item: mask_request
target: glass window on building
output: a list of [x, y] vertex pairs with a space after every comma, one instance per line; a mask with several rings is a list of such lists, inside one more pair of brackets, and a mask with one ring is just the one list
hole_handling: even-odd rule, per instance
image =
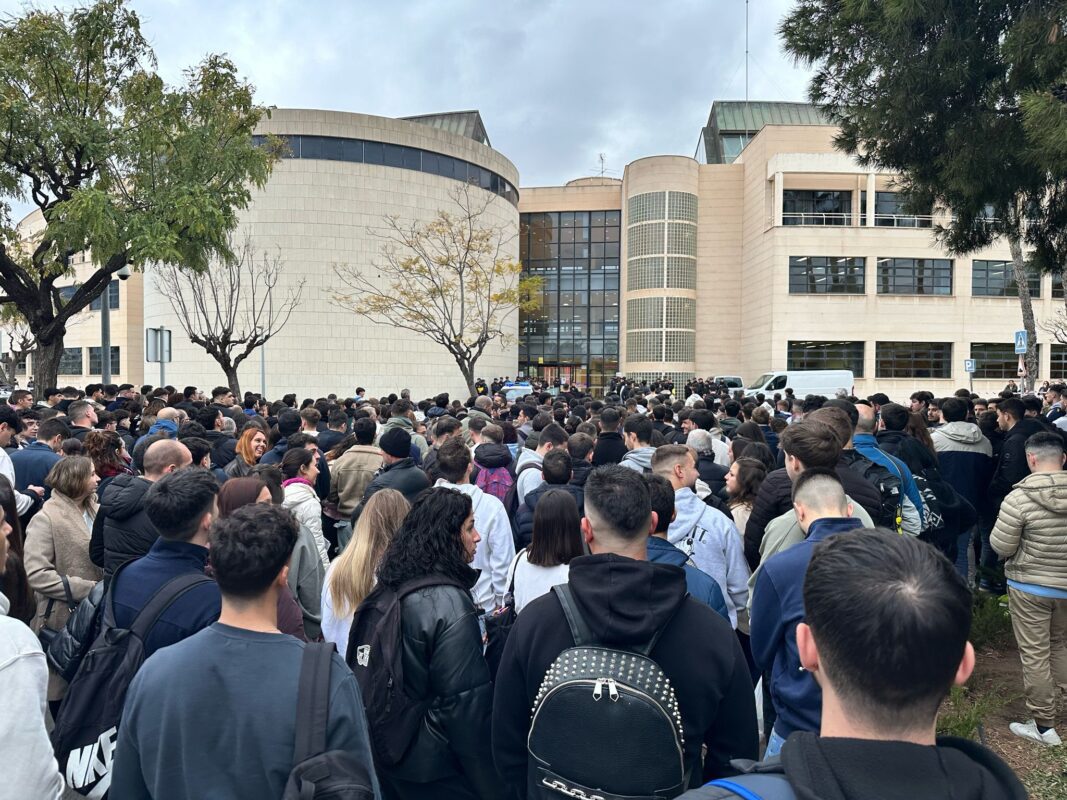
[[1052, 290], [1052, 299], [1064, 299], [1064, 295], [1063, 278], [1062, 273], [1052, 274], [1051, 286]]
[[[1018, 366], [1019, 356], [1014, 353], [1014, 343], [1009, 341], [1004, 343], [972, 343], [970, 347], [970, 357], [976, 361], [976, 367], [975, 378], [1001, 379], [1016, 379], [1018, 375]], [[1037, 353], [1039, 362], [1041, 345], [1037, 345]]]
[[[908, 213], [904, 207], [904, 201], [900, 193], [889, 191], [877, 191], [875, 195], [875, 226], [882, 227], [932, 228], [932, 215], [926, 214], [917, 216]], [[867, 203], [867, 191], [861, 192], [860, 225], [866, 225]]]
[[865, 294], [865, 259], [860, 257], [790, 256], [789, 261], [789, 294]]
[[783, 225], [829, 225], [846, 226], [851, 225], [851, 191], [798, 190], [786, 188], [783, 192]]
[[573, 382], [600, 392], [619, 367], [619, 252], [621, 213], [616, 211], [546, 212], [521, 215], [519, 249], [525, 275], [542, 279], [538, 309], [520, 313], [519, 369], [525, 376], [549, 382]]
[[844, 369], [851, 370], [856, 378], [862, 378], [864, 374], [864, 341], [788, 341], [787, 346], [787, 370], [811, 370]]
[[948, 342], [877, 342], [875, 358], [876, 362], [876, 378], [927, 378], [948, 379], [952, 377], [951, 371], [952, 343]]
[[933, 295], [948, 296], [952, 294], [953, 260], [947, 259], [877, 258], [877, 266], [878, 294], [919, 295]]
[[1052, 344], [1050, 354], [1050, 378], [1055, 381], [1067, 381], [1067, 345], [1059, 344]]
[[69, 348], [65, 348], [61, 357], [59, 365], [59, 374], [66, 375], [79, 375], [83, 374], [83, 350], [79, 347], [73, 347]]
[[740, 155], [744, 148], [751, 139], [753, 135], [741, 133], [743, 134], [721, 134], [720, 139], [723, 150], [724, 163], [733, 163]]
[[[1018, 285], [1015, 279], [1012, 262], [1001, 260], [973, 260], [972, 265], [972, 292], [973, 296], [998, 297], [1018, 297]], [[1027, 281], [1031, 296], [1035, 298], [1040, 298], [1041, 280], [1040, 275], [1027, 275]]]
[[[95, 376], [102, 375], [102, 367], [101, 354], [102, 348], [98, 347], [89, 347], [89, 375]], [[113, 376], [120, 373], [120, 346], [111, 346], [110, 370]]]
[[[109, 309], [114, 310], [119, 309], [119, 298], [120, 294], [119, 289], [119, 280], [112, 280], [109, 285], [107, 292], [109, 299]], [[90, 302], [90, 310], [95, 311], [101, 310], [102, 306], [102, 295]]]

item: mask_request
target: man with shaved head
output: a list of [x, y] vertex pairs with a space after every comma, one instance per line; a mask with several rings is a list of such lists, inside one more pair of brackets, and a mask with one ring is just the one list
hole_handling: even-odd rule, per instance
[[159, 439], [151, 443], [144, 452], [143, 461], [144, 475], [121, 474], [115, 477], [104, 486], [100, 509], [94, 522], [90, 548], [90, 559], [103, 569], [107, 581], [124, 562], [146, 555], [160, 534], [144, 510], [144, 497], [153, 484], [168, 474], [189, 466], [192, 462], [191, 453], [185, 445], [171, 439]]

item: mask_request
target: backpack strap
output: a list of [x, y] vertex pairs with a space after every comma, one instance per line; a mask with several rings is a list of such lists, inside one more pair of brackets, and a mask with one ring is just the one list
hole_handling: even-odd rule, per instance
[[717, 797], [727, 798], [736, 796], [748, 800], [796, 800], [796, 795], [785, 775], [776, 773], [754, 773], [736, 776], [728, 779], [719, 779], [709, 782], [705, 787], [715, 787], [725, 790], [729, 794], [719, 795], [707, 795], [708, 800]]
[[191, 572], [174, 577], [161, 586], [136, 616], [129, 628], [131, 632], [143, 641], [160, 616], [176, 601], [183, 595], [199, 585], [214, 582], [211, 578], [202, 573]]
[[596, 639], [588, 625], [577, 609], [569, 584], [560, 584], [552, 587], [561, 605], [576, 646], [595, 643]]
[[310, 758], [324, 753], [326, 749], [326, 737], [329, 714], [329, 694], [332, 656], [336, 648], [332, 642], [308, 643], [304, 648], [299, 676], [293, 762], [295, 766]]

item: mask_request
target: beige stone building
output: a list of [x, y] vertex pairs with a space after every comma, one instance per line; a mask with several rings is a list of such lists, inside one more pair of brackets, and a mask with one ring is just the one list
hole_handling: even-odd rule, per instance
[[[520, 205], [524, 264], [535, 274], [556, 277], [561, 298], [545, 297], [545, 310], [524, 317], [520, 369], [529, 374], [597, 384], [616, 370], [635, 377], [673, 376], [676, 383], [697, 375], [741, 375], [747, 382], [772, 369], [850, 369], [855, 373], [857, 394], [883, 391], [899, 399], [920, 388], [942, 395], [969, 383], [964, 360], [975, 358], [974, 390], [992, 394], [1017, 373], [1012, 333], [1022, 326], [1007, 244], [963, 257], [948, 255], [933, 239], [933, 225], [951, 223], [946, 214], [910, 215], [900, 209], [893, 175], [868, 171], [832, 147], [833, 131], [809, 105], [782, 103], [714, 103], [695, 158], [655, 155], [627, 164], [621, 180], [581, 179], [560, 187], [523, 188]], [[599, 332], [592, 317], [574, 320], [566, 309], [595, 299], [570, 288], [582, 271], [619, 270], [617, 362], [595, 360], [589, 344], [583, 361], [577, 338], [595, 342]], [[614, 268], [596, 258], [594, 214], [619, 214], [621, 235]], [[1031, 280], [1036, 317], [1049, 320], [1063, 304], [1062, 284], [1046, 276]], [[1041, 378], [1067, 375], [1067, 349], [1039, 332]]]

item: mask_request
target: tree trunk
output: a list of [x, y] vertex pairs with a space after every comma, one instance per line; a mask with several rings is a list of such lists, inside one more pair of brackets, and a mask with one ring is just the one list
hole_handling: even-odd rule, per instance
[[236, 367], [228, 364], [221, 364], [226, 377], [228, 386], [234, 395], [235, 399], [238, 403], [242, 402], [243, 398], [241, 391]]
[[475, 387], [474, 371], [475, 363], [465, 359], [459, 356], [455, 356], [456, 362], [467, 385], [469, 393], [469, 397], [476, 397], [477, 393]]
[[1028, 276], [1021, 241], [1016, 237], [1010, 237], [1009, 243], [1013, 264], [1013, 273], [1018, 289], [1018, 295], [1024, 328], [1027, 334], [1028, 347], [1024, 360], [1028, 374], [1020, 380], [1020, 390], [1024, 392], [1031, 390], [1039, 377], [1039, 364], [1037, 354], [1036, 327], [1031, 297], [1028, 284]]
[[[33, 377], [36, 392], [43, 392], [45, 388], [58, 386], [58, 375], [60, 362], [64, 351], [64, 337], [60, 336], [50, 340], [39, 339], [33, 353]], [[43, 398], [43, 394], [38, 396]]]

